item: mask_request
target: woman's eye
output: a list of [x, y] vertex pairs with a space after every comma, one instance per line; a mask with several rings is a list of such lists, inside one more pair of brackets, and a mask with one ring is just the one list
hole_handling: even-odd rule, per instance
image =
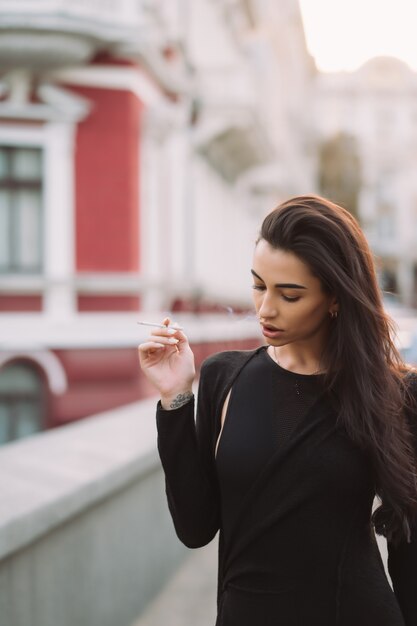
[[286, 296], [283, 295], [282, 298], [286, 301], [291, 302], [295, 302], [299, 300], [299, 297], [291, 297], [293, 298]]
[[[283, 295], [281, 296], [285, 301], [290, 302], [295, 302], [299, 300], [301, 298], [299, 297], [290, 297]], [[265, 286], [261, 285], [252, 285], [252, 288], [259, 291], [263, 291], [265, 290]]]

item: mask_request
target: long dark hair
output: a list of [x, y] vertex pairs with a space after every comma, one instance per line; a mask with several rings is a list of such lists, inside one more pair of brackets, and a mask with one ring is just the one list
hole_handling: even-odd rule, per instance
[[416, 464], [412, 432], [406, 412], [413, 408], [413, 394], [408, 379], [415, 381], [396, 347], [393, 339], [396, 329], [394, 322], [384, 311], [381, 291], [378, 284], [373, 257], [365, 237], [354, 217], [345, 209], [321, 197], [312, 195], [296, 197], [284, 202], [264, 218], [257, 242], [264, 238], [272, 247], [292, 252], [305, 263], [320, 281], [324, 292], [336, 296], [339, 306], [338, 318], [331, 321], [328, 341], [324, 349], [322, 364], [326, 370], [324, 385], [330, 396], [337, 402], [338, 416], [352, 440], [369, 453], [374, 467], [376, 493], [382, 504], [373, 512], [372, 519], [376, 532], [396, 544], [404, 537], [410, 542], [410, 525], [417, 512]]

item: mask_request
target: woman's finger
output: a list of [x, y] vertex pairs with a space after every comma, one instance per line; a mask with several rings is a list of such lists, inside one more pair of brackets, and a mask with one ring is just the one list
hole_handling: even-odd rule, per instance
[[[170, 328], [166, 327], [170, 324], [170, 317], [165, 317], [162, 323], [163, 323], [164, 327], [155, 327], [150, 332], [150, 340], [139, 345], [139, 349], [143, 356], [143, 358], [150, 357], [154, 350], [159, 350], [161, 346], [167, 346], [174, 347], [177, 352], [179, 351], [179, 347], [184, 348], [188, 343], [186, 335], [178, 329], [172, 327], [172, 323]], [[177, 327], [178, 323], [174, 323]]]
[[153, 348], [165, 347], [166, 344], [159, 342], [153, 341], [150, 341], [139, 344], [138, 348], [140, 352], [145, 352], [150, 349]]
[[166, 347], [164, 344], [156, 342], [146, 342], [139, 345], [138, 348], [139, 358], [141, 362], [152, 357], [152, 354], [161, 350]]
[[[180, 330], [172, 327], [168, 328], [162, 328], [158, 327], [151, 330], [151, 336], [152, 340], [156, 341], [160, 341], [165, 338], [173, 337], [183, 341], [187, 340], [186, 335]], [[174, 341], [170, 343], [176, 343]]]
[[179, 343], [179, 338], [175, 336], [158, 334], [159, 335], [154, 335], [149, 339], [151, 339], [150, 343], [159, 343], [165, 345], [175, 345]]
[[178, 338], [170, 337], [163, 337], [161, 336], [158, 341], [150, 341], [142, 343], [138, 347], [140, 353], [145, 354], [154, 350], [166, 347], [171, 347], [175, 348], [179, 342]]
[[168, 336], [176, 334], [178, 331], [172, 328], [166, 328], [156, 327], [150, 331], [151, 336]]

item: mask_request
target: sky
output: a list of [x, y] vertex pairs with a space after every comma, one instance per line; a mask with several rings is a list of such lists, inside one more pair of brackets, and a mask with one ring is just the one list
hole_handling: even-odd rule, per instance
[[302, 13], [308, 48], [315, 59], [319, 70], [324, 71], [355, 70], [367, 60], [375, 56], [386, 55], [398, 57], [407, 63], [412, 69], [417, 70], [417, 0], [299, 0]]

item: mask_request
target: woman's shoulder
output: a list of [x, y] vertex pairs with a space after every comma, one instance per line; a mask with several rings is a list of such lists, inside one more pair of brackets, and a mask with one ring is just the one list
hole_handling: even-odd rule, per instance
[[228, 375], [233, 377], [234, 373], [240, 369], [246, 362], [265, 347], [261, 346], [257, 348], [249, 350], [230, 350], [214, 353], [205, 358], [201, 364], [200, 375], [204, 375], [205, 378], [211, 378], [216, 379], [220, 376]]

